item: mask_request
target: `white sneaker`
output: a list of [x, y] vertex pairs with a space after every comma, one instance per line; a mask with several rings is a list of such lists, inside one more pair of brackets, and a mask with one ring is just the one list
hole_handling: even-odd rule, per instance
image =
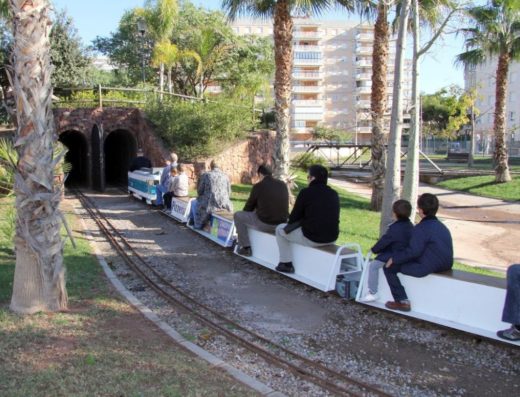
[[361, 299], [362, 302], [373, 302], [377, 300], [378, 299], [378, 295], [376, 294], [369, 293], [362, 298]]

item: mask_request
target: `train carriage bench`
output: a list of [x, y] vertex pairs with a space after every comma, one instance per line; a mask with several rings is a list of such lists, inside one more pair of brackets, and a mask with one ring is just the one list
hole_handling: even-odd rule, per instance
[[202, 229], [195, 229], [192, 225], [188, 225], [188, 227], [205, 237], [224, 247], [231, 247], [234, 243], [236, 234], [233, 217], [233, 213], [223, 211], [219, 211], [211, 214], [207, 225]]
[[189, 219], [189, 215], [191, 210], [191, 204], [194, 198], [190, 197], [172, 197], [171, 204], [171, 210], [164, 210], [167, 215], [182, 223], [187, 223]]
[[[336, 279], [338, 275], [353, 272], [361, 272], [363, 258], [359, 244], [352, 243], [339, 246], [334, 244], [318, 247], [309, 247], [294, 243], [290, 243], [293, 257], [293, 265], [296, 273], [282, 273], [286, 276], [325, 292], [334, 290], [336, 286]], [[246, 259], [268, 268], [274, 271], [279, 262], [279, 253], [275, 234], [263, 232], [248, 226], [248, 232], [251, 244], [252, 256], [241, 256]], [[234, 253], [237, 254], [237, 246]]]
[[[422, 278], [416, 278], [399, 273], [399, 277], [411, 302], [412, 311], [398, 313], [482, 336], [506, 342], [496, 336], [496, 330], [507, 328], [511, 325], [501, 321], [502, 310], [505, 299], [506, 289], [506, 280], [499, 278], [455, 270], [431, 274]], [[365, 304], [387, 310], [384, 302], [393, 300], [382, 268], [379, 273], [378, 300], [374, 302], [360, 302]], [[356, 299], [359, 303], [362, 297], [367, 294], [368, 289], [367, 285], [368, 271], [367, 260], [364, 266]], [[520, 342], [510, 342], [519, 346]]]

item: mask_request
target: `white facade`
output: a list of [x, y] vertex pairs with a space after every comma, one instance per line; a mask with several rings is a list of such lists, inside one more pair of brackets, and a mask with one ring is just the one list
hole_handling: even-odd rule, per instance
[[[496, 58], [477, 66], [466, 67], [464, 72], [465, 86], [466, 90], [475, 89], [477, 94], [475, 106], [479, 113], [475, 118], [475, 132], [477, 147], [477, 152], [483, 152], [488, 154], [493, 151], [493, 128], [495, 108], [495, 86], [496, 78], [497, 60]], [[520, 86], [520, 62], [511, 62], [509, 70], [506, 104], [506, 134], [505, 139], [509, 147], [514, 147], [516, 152], [516, 147], [520, 148], [520, 100], [518, 93]]]
[[[294, 20], [293, 49], [294, 54], [292, 80], [291, 129], [293, 133], [307, 133], [318, 125], [342, 129], [352, 133], [352, 140], [357, 143], [369, 143], [371, 132], [370, 98], [371, 93], [373, 26], [343, 21], [318, 21], [310, 19], [298, 18]], [[260, 36], [272, 36], [273, 26], [271, 21], [239, 20], [232, 24], [233, 30], [240, 35], [254, 34]], [[394, 58], [395, 54], [395, 40], [391, 40], [390, 51], [388, 82], [388, 111], [391, 106]], [[408, 61], [405, 76], [405, 98], [410, 98], [410, 65]], [[405, 109], [409, 100], [406, 100]]]

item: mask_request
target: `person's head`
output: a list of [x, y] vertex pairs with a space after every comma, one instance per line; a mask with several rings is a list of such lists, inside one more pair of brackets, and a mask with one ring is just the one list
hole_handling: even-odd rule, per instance
[[185, 168], [184, 164], [180, 163], [177, 165], [177, 169], [179, 173], [181, 173], [185, 171]]
[[431, 216], [435, 216], [439, 207], [439, 203], [438, 198], [434, 195], [429, 193], [425, 193], [420, 195], [417, 201], [417, 206], [419, 211], [419, 215], [422, 217]]
[[217, 168], [219, 168], [219, 166], [217, 162], [213, 159], [212, 161], [211, 159], [210, 168], [212, 170], [213, 170]]
[[143, 149], [139, 148], [137, 151], [137, 156], [144, 156], [144, 152]]
[[308, 170], [308, 178], [309, 182], [314, 181], [326, 184], [328, 179], [328, 172], [326, 168], [321, 165], [317, 164], [310, 166]]
[[176, 153], [172, 152], [171, 152], [169, 156], [169, 161], [172, 163], [177, 163], [178, 159], [178, 157]]
[[170, 174], [171, 176], [175, 176], [179, 173], [178, 172], [176, 167], [172, 167], [170, 170]]
[[260, 177], [270, 176], [272, 175], [272, 171], [270, 167], [267, 165], [263, 164], [259, 166], [257, 172], [258, 173]]
[[399, 220], [405, 220], [410, 218], [412, 209], [411, 204], [409, 201], [400, 199], [394, 202], [392, 207], [393, 213], [396, 219]]

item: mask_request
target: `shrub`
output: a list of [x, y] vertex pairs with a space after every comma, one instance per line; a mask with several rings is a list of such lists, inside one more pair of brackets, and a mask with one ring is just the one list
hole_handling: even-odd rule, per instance
[[307, 171], [310, 166], [316, 164], [322, 165], [328, 169], [329, 165], [326, 159], [322, 157], [317, 156], [312, 153], [307, 152], [299, 154], [292, 159], [291, 163], [294, 168], [299, 168], [305, 171]]
[[197, 101], [193, 102], [165, 98], [162, 102], [156, 100], [148, 102], [146, 108], [146, 115], [155, 126], [155, 131], [162, 139], [168, 147], [174, 150], [184, 160], [194, 160], [199, 157], [210, 156], [220, 151], [226, 146], [245, 136], [252, 126], [252, 119], [250, 109], [236, 105], [230, 101], [222, 98], [208, 102]]

